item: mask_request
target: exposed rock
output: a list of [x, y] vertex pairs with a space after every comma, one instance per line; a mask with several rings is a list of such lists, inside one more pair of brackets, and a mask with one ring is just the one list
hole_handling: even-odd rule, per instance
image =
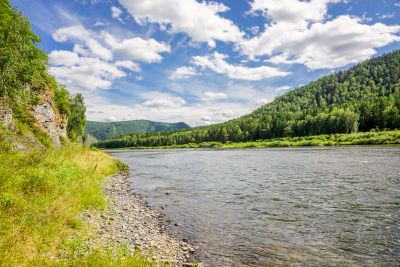
[[56, 147], [61, 147], [62, 143], [61, 139], [68, 140], [67, 135], [66, 127], [67, 123], [67, 118], [64, 116], [61, 117], [54, 112], [54, 99], [51, 95], [49, 96], [47, 95], [43, 101], [39, 104], [31, 108], [31, 113], [35, 119], [37, 125], [40, 130], [48, 134], [51, 139]]
[[[58, 115], [54, 110], [55, 106], [53, 93], [49, 89], [45, 94], [41, 96], [42, 100], [38, 105], [33, 106], [29, 108], [29, 111], [34, 118], [36, 125], [40, 130], [49, 135], [51, 139], [56, 147], [61, 147], [63, 138], [66, 142], [68, 140], [67, 133], [67, 120], [68, 120], [66, 115]], [[13, 114], [11, 109], [2, 104], [2, 100], [0, 97], [0, 123], [5, 125], [8, 129], [15, 130], [16, 128], [15, 123], [13, 118]], [[21, 144], [17, 144], [15, 147], [18, 149], [24, 149], [25, 147]], [[30, 139], [36, 139], [32, 136], [26, 136]], [[33, 144], [37, 142], [37, 140], [32, 140]], [[25, 90], [29, 90], [28, 86]]]

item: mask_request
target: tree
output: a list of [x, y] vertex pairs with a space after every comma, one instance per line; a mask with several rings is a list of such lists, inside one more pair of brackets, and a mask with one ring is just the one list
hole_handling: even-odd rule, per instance
[[70, 116], [69, 118], [67, 130], [69, 138], [74, 141], [79, 141], [83, 140], [81, 139], [83, 135], [86, 123], [86, 109], [83, 96], [80, 94], [76, 94], [75, 96], [71, 97], [69, 101], [70, 103]]
[[19, 100], [23, 99], [30, 98], [32, 92], [44, 89], [49, 77], [46, 73], [47, 57], [44, 52], [37, 47], [40, 38], [31, 31], [28, 19], [22, 16], [19, 12], [15, 11], [7, 1], [0, 1], [0, 97], [7, 98], [14, 102], [18, 95]]

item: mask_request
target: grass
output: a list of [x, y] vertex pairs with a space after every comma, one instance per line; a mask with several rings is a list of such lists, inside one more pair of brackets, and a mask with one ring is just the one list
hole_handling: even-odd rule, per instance
[[0, 127], [0, 266], [151, 266], [139, 253], [132, 254], [125, 248], [121, 246], [114, 249], [90, 249], [85, 246], [84, 238], [91, 229], [77, 217], [84, 209], [95, 209], [100, 211], [106, 207], [106, 202], [103, 194], [102, 185], [104, 178], [117, 172], [123, 165], [105, 153], [76, 145], [69, 145], [60, 149], [31, 147], [24, 151], [17, 151], [9, 140], [19, 140], [9, 131]]
[[224, 149], [247, 148], [283, 147], [323, 146], [332, 146], [355, 145], [379, 145], [400, 144], [400, 130], [393, 130], [391, 131], [378, 131], [362, 132], [346, 134], [317, 135], [313, 136], [291, 137], [278, 138], [248, 142], [228, 142], [224, 143], [218, 142], [204, 142], [199, 144], [193, 143], [181, 145], [149, 147], [132, 147], [132, 149], [163, 149], [186, 148], [215, 148]]

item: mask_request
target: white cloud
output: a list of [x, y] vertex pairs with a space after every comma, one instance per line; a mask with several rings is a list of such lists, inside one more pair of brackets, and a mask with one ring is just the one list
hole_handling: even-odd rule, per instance
[[73, 25], [75, 26], [64, 27], [57, 30], [53, 35], [54, 40], [58, 42], [65, 42], [70, 41], [74, 42], [74, 46], [73, 51], [81, 55], [86, 56], [98, 57], [104, 60], [111, 61], [115, 57], [119, 60], [136, 60], [148, 63], [158, 62], [162, 60], [161, 53], [170, 52], [170, 46], [164, 43], [156, 41], [155, 39], [143, 39], [139, 37], [119, 40], [114, 36], [107, 32], [102, 32], [101, 34], [93, 32], [85, 28], [81, 25]]
[[183, 98], [179, 97], [168, 96], [168, 97], [159, 98], [148, 100], [147, 100], [140, 105], [147, 108], [159, 109], [164, 108], [178, 108], [183, 106], [187, 103], [186, 102]]
[[203, 97], [202, 99], [206, 101], [210, 101], [217, 100], [226, 99], [228, 97], [225, 93], [219, 92], [215, 92], [207, 91], [203, 93]]
[[73, 25], [75, 26], [64, 27], [59, 29], [53, 33], [53, 39], [58, 42], [63, 42], [72, 41], [76, 43], [74, 47], [74, 51], [82, 55], [98, 57], [104, 60], [112, 60], [113, 56], [111, 51], [107, 48], [100, 44], [96, 39], [96, 34], [88, 30], [80, 25]]
[[356, 63], [369, 58], [376, 53], [376, 48], [382, 47], [394, 41], [400, 41], [398, 34], [400, 30], [400, 25], [389, 26], [378, 22], [373, 25], [363, 24], [363, 19], [346, 15], [337, 17], [331, 20], [327, 20], [327, 4], [341, 2], [341, 0], [313, 0], [309, 1], [287, 0], [256, 0], [251, 3], [253, 13], [261, 11], [271, 22], [265, 26], [265, 31], [256, 37], [244, 41], [240, 44], [241, 52], [253, 59], [260, 56], [273, 56], [266, 61], [276, 64], [291, 64], [296, 63], [305, 64], [309, 69], [332, 68], [341, 67], [351, 63]]
[[148, 63], [159, 62], [163, 59], [160, 53], [170, 52], [170, 46], [162, 42], [159, 42], [154, 39], [143, 39], [139, 37], [132, 38], [130, 39], [118, 40], [110, 34], [104, 33], [105, 40], [107, 44], [111, 47], [116, 57], [126, 60], [136, 60]]
[[88, 112], [88, 119], [98, 121], [114, 121], [140, 119], [145, 119], [157, 121], [172, 122], [178, 122], [183, 121], [192, 126], [196, 126], [226, 121], [247, 113], [251, 111], [254, 107], [243, 104], [235, 103], [229, 103], [211, 102], [207, 104], [205, 102], [201, 102], [188, 105], [189, 104], [179, 104], [182, 101], [177, 100], [178, 104], [167, 104], [158, 100], [153, 102], [161, 102], [163, 103], [153, 103], [148, 105], [138, 104], [133, 106], [113, 104], [108, 100], [100, 100], [92, 97], [85, 100], [91, 104], [87, 104]]
[[221, 54], [215, 51], [212, 55], [208, 56], [194, 56], [192, 59], [192, 63], [197, 66], [204, 68], [208, 68], [220, 74], [225, 74], [229, 77], [233, 79], [244, 80], [256, 81], [276, 77], [283, 77], [289, 75], [290, 73], [282, 71], [274, 67], [264, 66], [251, 68], [239, 65], [232, 65], [226, 62], [227, 55]]
[[54, 50], [49, 55], [49, 64], [50, 62], [49, 72], [57, 78], [59, 82], [68, 86], [72, 91], [92, 91], [98, 89], [109, 89], [113, 80], [121, 78], [127, 74], [111, 63], [102, 60], [98, 58], [79, 56], [76, 52], [66, 51], [60, 51]]
[[229, 9], [222, 4], [213, 2], [204, 2], [200, 3], [195, 0], [143, 0], [139, 1], [119, 0], [119, 1], [135, 19], [139, 23], [156, 23], [160, 24], [161, 28], [167, 29], [173, 33], [177, 33], [181, 32], [189, 35], [194, 42], [206, 42], [214, 48], [216, 40], [227, 42], [237, 42], [242, 38], [243, 34], [233, 22], [220, 16], [219, 13], [227, 11]]
[[[144, 87], [137, 85], [129, 89], [135, 96], [125, 100], [123, 104], [116, 104], [114, 100], [99, 95], [87, 94], [91, 97], [86, 98], [88, 110], [88, 118], [91, 120], [106, 121], [112, 116], [114, 121], [138, 119], [146, 119], [158, 121], [173, 122], [183, 121], [192, 126], [196, 126], [227, 121], [249, 113], [261, 105], [272, 101], [276, 95], [280, 95], [281, 91], [291, 89], [287, 87], [276, 88], [263, 85], [261, 86], [249, 84], [239, 83], [233, 80], [229, 81], [225, 84], [214, 88], [212, 82], [182, 80], [178, 83], [186, 89], [181, 92], [170, 93], [163, 91], [149, 91], [149, 87]], [[175, 80], [172, 84], [165, 85], [171, 87], [177, 84]], [[131, 103], [136, 99], [141, 99], [139, 102]], [[212, 100], [207, 100], [207, 96], [216, 99]]]
[[315, 22], [320, 21], [324, 19], [327, 13], [327, 5], [330, 3], [336, 3], [343, 0], [313, 0], [309, 1], [287, 0], [256, 0], [251, 3], [251, 12], [255, 13], [259, 11], [263, 14], [267, 16], [274, 23], [284, 23], [297, 24], [298, 27], [303, 27], [309, 22]]
[[279, 56], [282, 58], [273, 57], [270, 61], [276, 63], [280, 60], [283, 63], [289, 62], [305, 64], [309, 69], [328, 68], [335, 68], [344, 66], [350, 63], [356, 63], [369, 58], [376, 53], [375, 48], [382, 47], [394, 41], [400, 41], [400, 37], [394, 34], [400, 31], [400, 26], [389, 26], [379, 23], [372, 25], [360, 24], [361, 19], [347, 16], [341, 16], [333, 20], [325, 23], [315, 23], [310, 28], [293, 39], [289, 39], [280, 47], [280, 51], [284, 53]]
[[190, 77], [198, 74], [195, 68], [189, 66], [189, 67], [184, 66], [176, 69], [169, 77], [169, 79], [173, 80], [186, 79]]
[[96, 33], [87, 29], [81, 25], [75, 25], [61, 28], [54, 32], [53, 37], [57, 42], [73, 42], [73, 51], [61, 51], [57, 50], [53, 51], [49, 54], [49, 62], [50, 66], [49, 71], [62, 83], [74, 91], [93, 91], [97, 89], [110, 89], [113, 81], [120, 78], [125, 77], [128, 71], [137, 72], [141, 72], [141, 67], [136, 61], [141, 61], [147, 63], [160, 62], [162, 59], [161, 53], [170, 51], [169, 46], [152, 39], [144, 39], [137, 37], [130, 39], [117, 40], [114, 36], [106, 32]]
[[111, 9], [112, 18], [117, 19], [121, 20], [119, 19], [121, 19], [122, 11], [122, 10], [115, 6], [112, 6]]
[[130, 70], [136, 72], [140, 72], [141, 70], [140, 65], [132, 61], [126, 60], [122, 61], [119, 61], [115, 62], [115, 66], [124, 68], [128, 70]]
[[397, 2], [394, 4], [396, 7], [400, 7], [400, 2]]

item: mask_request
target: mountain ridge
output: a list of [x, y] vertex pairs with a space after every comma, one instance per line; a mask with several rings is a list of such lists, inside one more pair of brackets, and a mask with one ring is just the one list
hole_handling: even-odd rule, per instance
[[103, 140], [123, 135], [132, 134], [136, 134], [156, 132], [185, 129], [190, 128], [188, 124], [181, 122], [174, 123], [153, 121], [149, 120], [130, 120], [126, 121], [106, 122], [91, 121], [87, 121], [85, 132], [98, 140]]

